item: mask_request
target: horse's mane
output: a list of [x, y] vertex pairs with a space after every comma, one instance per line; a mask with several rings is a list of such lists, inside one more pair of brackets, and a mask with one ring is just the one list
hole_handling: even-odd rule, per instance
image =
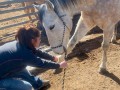
[[[59, 16], [59, 8], [58, 10], [59, 6], [58, 8], [59, 4], [63, 9], [67, 9], [71, 7], [72, 6], [78, 5], [77, 4], [77, 2], [81, 0], [49, 0], [54, 6], [54, 10]], [[39, 17], [39, 19], [42, 23], [43, 22], [43, 18], [45, 13], [45, 9], [47, 9], [47, 7], [44, 3], [40, 8], [38, 13]]]
[[47, 10], [47, 6], [44, 4], [43, 3], [39, 9], [38, 14], [40, 22], [43, 23], [43, 18], [45, 14], [46, 9], [45, 11], [46, 8]]
[[59, 4], [58, 3], [63, 7], [61, 8], [66, 8], [66, 9], [71, 6], [75, 6], [76, 5], [78, 1], [81, 1], [79, 0], [49, 0], [55, 5]]

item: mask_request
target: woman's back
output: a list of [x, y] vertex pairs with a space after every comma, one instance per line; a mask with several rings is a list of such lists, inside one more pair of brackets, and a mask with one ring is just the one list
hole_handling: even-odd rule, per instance
[[[0, 47], [0, 62], [2, 60], [6, 60], [12, 58], [10, 59], [14, 58], [13, 59], [18, 56], [18, 54], [17, 56], [19, 49], [20, 51], [20, 46], [17, 41], [14, 41], [7, 43], [1, 46]], [[13, 54], [16, 54], [16, 56], [14, 55], [13, 57]]]
[[21, 56], [22, 56], [23, 53], [24, 55], [24, 49], [21, 47], [20, 46], [18, 42], [17, 41], [14, 41], [7, 43], [1, 46], [0, 47], [0, 78], [3, 78], [10, 74], [22, 69], [23, 69], [24, 64], [23, 66], [23, 60]]

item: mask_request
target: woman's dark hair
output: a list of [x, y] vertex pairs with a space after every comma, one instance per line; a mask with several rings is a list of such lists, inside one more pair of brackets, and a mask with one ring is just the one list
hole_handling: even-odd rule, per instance
[[35, 25], [34, 27], [32, 24], [30, 25], [25, 26], [21, 28], [20, 27], [15, 37], [15, 39], [19, 41], [20, 45], [23, 45], [29, 49], [30, 49], [35, 53], [36, 50], [32, 43], [32, 39], [37, 39], [35, 38], [40, 37], [40, 33], [41, 34], [39, 30], [36, 28], [35, 29]]

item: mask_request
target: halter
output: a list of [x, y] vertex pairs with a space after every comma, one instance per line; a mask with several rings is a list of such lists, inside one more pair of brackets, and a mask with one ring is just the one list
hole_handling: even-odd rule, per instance
[[[66, 14], [65, 15], [62, 15], [60, 16], [60, 15], [58, 15], [57, 11], [54, 9], [54, 11], [55, 11], [56, 15], [58, 16], [62, 23], [63, 23], [63, 26], [64, 26], [63, 37], [62, 37], [62, 41], [60, 45], [54, 47], [51, 47], [51, 49], [56, 49], [57, 48], [63, 47], [64, 51], [62, 54], [65, 52], [66, 55], [67, 51], [66, 49], [65, 46], [63, 46], [63, 41], [64, 41], [65, 32], [66, 28], [69, 30], [69, 32], [71, 31], [70, 28], [66, 24], [62, 18], [62, 17], [66, 16]], [[60, 53], [57, 53], [57, 54], [60, 54]], [[67, 27], [65, 28], [65, 27]]]

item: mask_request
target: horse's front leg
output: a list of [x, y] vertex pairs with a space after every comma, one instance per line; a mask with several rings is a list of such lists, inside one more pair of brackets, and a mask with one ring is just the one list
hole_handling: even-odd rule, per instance
[[115, 26], [115, 30], [113, 31], [113, 35], [111, 41], [112, 43], [116, 43], [117, 35], [117, 28], [119, 24], [118, 22]]
[[[69, 41], [67, 45], [67, 49], [65, 50], [67, 50], [67, 54], [69, 54], [75, 46], [80, 39], [84, 36], [85, 36], [88, 31], [88, 29], [86, 29], [85, 23], [84, 23], [82, 18], [80, 18], [80, 20], [78, 22], [77, 26], [73, 35]], [[60, 59], [59, 57], [60, 60], [64, 59], [65, 55], [64, 53], [63, 55], [61, 55]]]
[[78, 22], [75, 32], [69, 41], [67, 47], [67, 53], [69, 54], [75, 46], [79, 41], [81, 39], [86, 35], [88, 31], [92, 29], [95, 25], [91, 17], [82, 12], [81, 15], [81, 16]]
[[[95, 25], [92, 19], [89, 15], [84, 12], [81, 12], [81, 16], [77, 24], [77, 26], [73, 35], [69, 41], [67, 45], [67, 54], [69, 54], [78, 42], [78, 41], [86, 35], [88, 31], [92, 29]], [[65, 55], [66, 54], [63, 55], [58, 59], [63, 60], [65, 56]]]
[[102, 43], [103, 55], [102, 60], [100, 66], [99, 73], [104, 74], [105, 74], [106, 70], [107, 54], [107, 51], [111, 40], [113, 33], [112, 35], [114, 28], [114, 26], [110, 26], [109, 28], [104, 29], [103, 42]]

